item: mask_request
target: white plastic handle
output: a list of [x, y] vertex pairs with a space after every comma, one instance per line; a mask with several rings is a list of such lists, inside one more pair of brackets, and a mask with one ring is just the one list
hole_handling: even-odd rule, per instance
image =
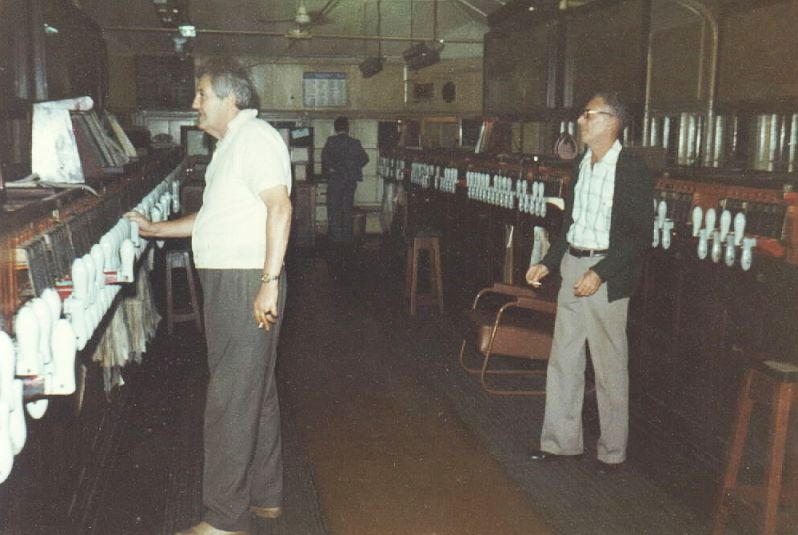
[[51, 361], [50, 343], [49, 344], [53, 322], [49, 307], [43, 299], [39, 298], [35, 298], [30, 301], [29, 305], [33, 309], [38, 325], [39, 338], [38, 347], [41, 361], [46, 370]]
[[13, 468], [14, 456], [10, 435], [10, 412], [8, 406], [4, 401], [0, 401], [0, 483], [4, 482], [9, 476]]
[[53, 328], [51, 343], [54, 365], [53, 373], [45, 384], [45, 393], [49, 395], [69, 395], [75, 392], [76, 387], [75, 380], [75, 360], [77, 349], [75, 334], [71, 324], [66, 320], [60, 319]]
[[8, 405], [10, 409], [14, 407], [14, 402], [12, 392], [15, 376], [16, 358], [16, 354], [13, 341], [7, 333], [0, 331], [0, 401], [5, 401]]
[[13, 403], [10, 405], [11, 409], [10, 413], [9, 432], [14, 455], [19, 454], [23, 449], [27, 439], [27, 428], [24, 407], [24, 384], [22, 380], [17, 379], [13, 381], [12, 390]]
[[17, 344], [17, 362], [16, 371], [17, 375], [26, 376], [37, 376], [42, 374], [42, 363], [39, 351], [39, 325], [33, 307], [26, 305], [19, 310], [15, 319], [14, 328], [16, 334]]

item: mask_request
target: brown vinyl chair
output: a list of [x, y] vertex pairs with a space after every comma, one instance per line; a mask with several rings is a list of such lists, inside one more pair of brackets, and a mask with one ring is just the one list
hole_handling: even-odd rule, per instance
[[[500, 283], [496, 283], [491, 287], [482, 289], [476, 296], [470, 310], [466, 312], [465, 333], [461, 346], [459, 358], [461, 366], [470, 373], [479, 375], [482, 386], [487, 392], [497, 395], [517, 395], [536, 396], [545, 394], [545, 383], [538, 388], [523, 389], [517, 388], [500, 388], [496, 383], [487, 381], [490, 376], [545, 376], [545, 369], [491, 367], [491, 360], [495, 357], [510, 357], [547, 362], [551, 348], [556, 307], [556, 293], [551, 295], [529, 288]], [[482, 366], [473, 366], [466, 363], [469, 344], [482, 356]]]

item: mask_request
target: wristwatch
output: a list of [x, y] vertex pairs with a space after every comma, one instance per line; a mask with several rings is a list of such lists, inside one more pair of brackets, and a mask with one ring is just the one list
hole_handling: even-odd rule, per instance
[[264, 283], [270, 283], [270, 282], [279, 280], [280, 276], [279, 274], [277, 275], [272, 275], [268, 273], [264, 273], [261, 278], [261, 282]]

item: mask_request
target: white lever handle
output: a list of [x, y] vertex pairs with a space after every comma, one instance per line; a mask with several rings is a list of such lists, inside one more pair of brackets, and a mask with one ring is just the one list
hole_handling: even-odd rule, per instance
[[73, 289], [73, 296], [82, 303], [86, 302], [88, 298], [88, 275], [87, 266], [82, 258], [79, 257], [74, 259], [71, 270]]
[[65, 311], [68, 316], [73, 328], [76, 338], [76, 342], [78, 350], [82, 350], [88, 341], [90, 328], [87, 323], [86, 312], [83, 303], [71, 296], [65, 304]]
[[733, 225], [734, 225], [735, 241], [735, 245], [738, 246], [742, 243], [746, 226], [746, 216], [744, 212], [739, 212], [735, 215]]
[[115, 269], [114, 262], [115, 256], [114, 240], [112, 237], [112, 232], [110, 232], [102, 237], [99, 244], [102, 249], [104, 261], [103, 271], [110, 271]]
[[663, 228], [667, 213], [667, 204], [665, 200], [660, 200], [660, 201], [657, 207], [657, 225], [659, 229]]
[[0, 331], [0, 401], [6, 402], [10, 410], [14, 406], [13, 402], [12, 389], [14, 383], [16, 362], [15, 361], [15, 348], [12, 340], [7, 333]]
[[26, 403], [26, 409], [29, 415], [33, 418], [38, 420], [42, 418], [46, 412], [49, 404], [49, 400], [44, 398], [34, 401]]
[[18, 311], [14, 325], [17, 341], [17, 366], [16, 371], [17, 375], [30, 376], [37, 376], [42, 374], [42, 364], [39, 352], [39, 327], [35, 312], [31, 306], [25, 305]]
[[692, 231], [693, 237], [698, 237], [701, 229], [701, 224], [703, 220], [703, 210], [700, 206], [696, 205], [693, 209], [692, 214]]
[[9, 426], [9, 431], [13, 454], [16, 455], [22, 451], [27, 439], [27, 429], [24, 408], [24, 382], [20, 379], [15, 379], [12, 384], [12, 391], [11, 393], [13, 400], [10, 405]]
[[13, 449], [10, 436], [10, 412], [7, 403], [0, 401], [0, 483], [4, 482], [10, 474], [13, 467], [14, 455], [12, 449]]
[[33, 310], [37, 320], [39, 336], [38, 348], [41, 361], [46, 371], [47, 367], [51, 363], [50, 340], [52, 324], [50, 309], [43, 299], [39, 298], [35, 298], [31, 300], [30, 305]]
[[87, 295], [85, 303], [87, 307], [95, 302], [96, 294], [96, 271], [94, 262], [89, 254], [85, 254], [82, 258], [84, 266], [86, 267]]
[[52, 288], [47, 288], [42, 291], [41, 298], [46, 302], [51, 313], [51, 319], [53, 324], [61, 317], [62, 303], [57, 291]]
[[105, 272], [105, 254], [102, 247], [98, 244], [92, 246], [90, 253], [93, 263], [94, 263], [96, 287], [97, 289], [101, 289], [106, 285], [104, 270]]
[[730, 229], [732, 220], [731, 211], [724, 209], [721, 214], [720, 219], [720, 237], [721, 241], [724, 241]]
[[45, 395], [69, 395], [75, 392], [76, 387], [75, 380], [75, 360], [77, 348], [75, 334], [71, 324], [66, 319], [60, 319], [53, 328], [51, 343], [54, 365], [54, 372], [45, 383]]
[[124, 240], [120, 249], [121, 263], [120, 275], [117, 277], [124, 282], [134, 282], [134, 271], [135, 249], [131, 240]]
[[705, 226], [708, 236], [712, 234], [715, 228], [716, 216], [716, 212], [714, 208], [708, 208], [705, 214]]

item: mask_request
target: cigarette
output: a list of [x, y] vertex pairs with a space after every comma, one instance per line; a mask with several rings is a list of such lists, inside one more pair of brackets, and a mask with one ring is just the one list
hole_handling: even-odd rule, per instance
[[538, 281], [535, 281], [530, 283], [532, 286], [537, 288], [542, 286], [542, 283]]
[[261, 322], [259, 322], [257, 328], [263, 328], [263, 323]]

